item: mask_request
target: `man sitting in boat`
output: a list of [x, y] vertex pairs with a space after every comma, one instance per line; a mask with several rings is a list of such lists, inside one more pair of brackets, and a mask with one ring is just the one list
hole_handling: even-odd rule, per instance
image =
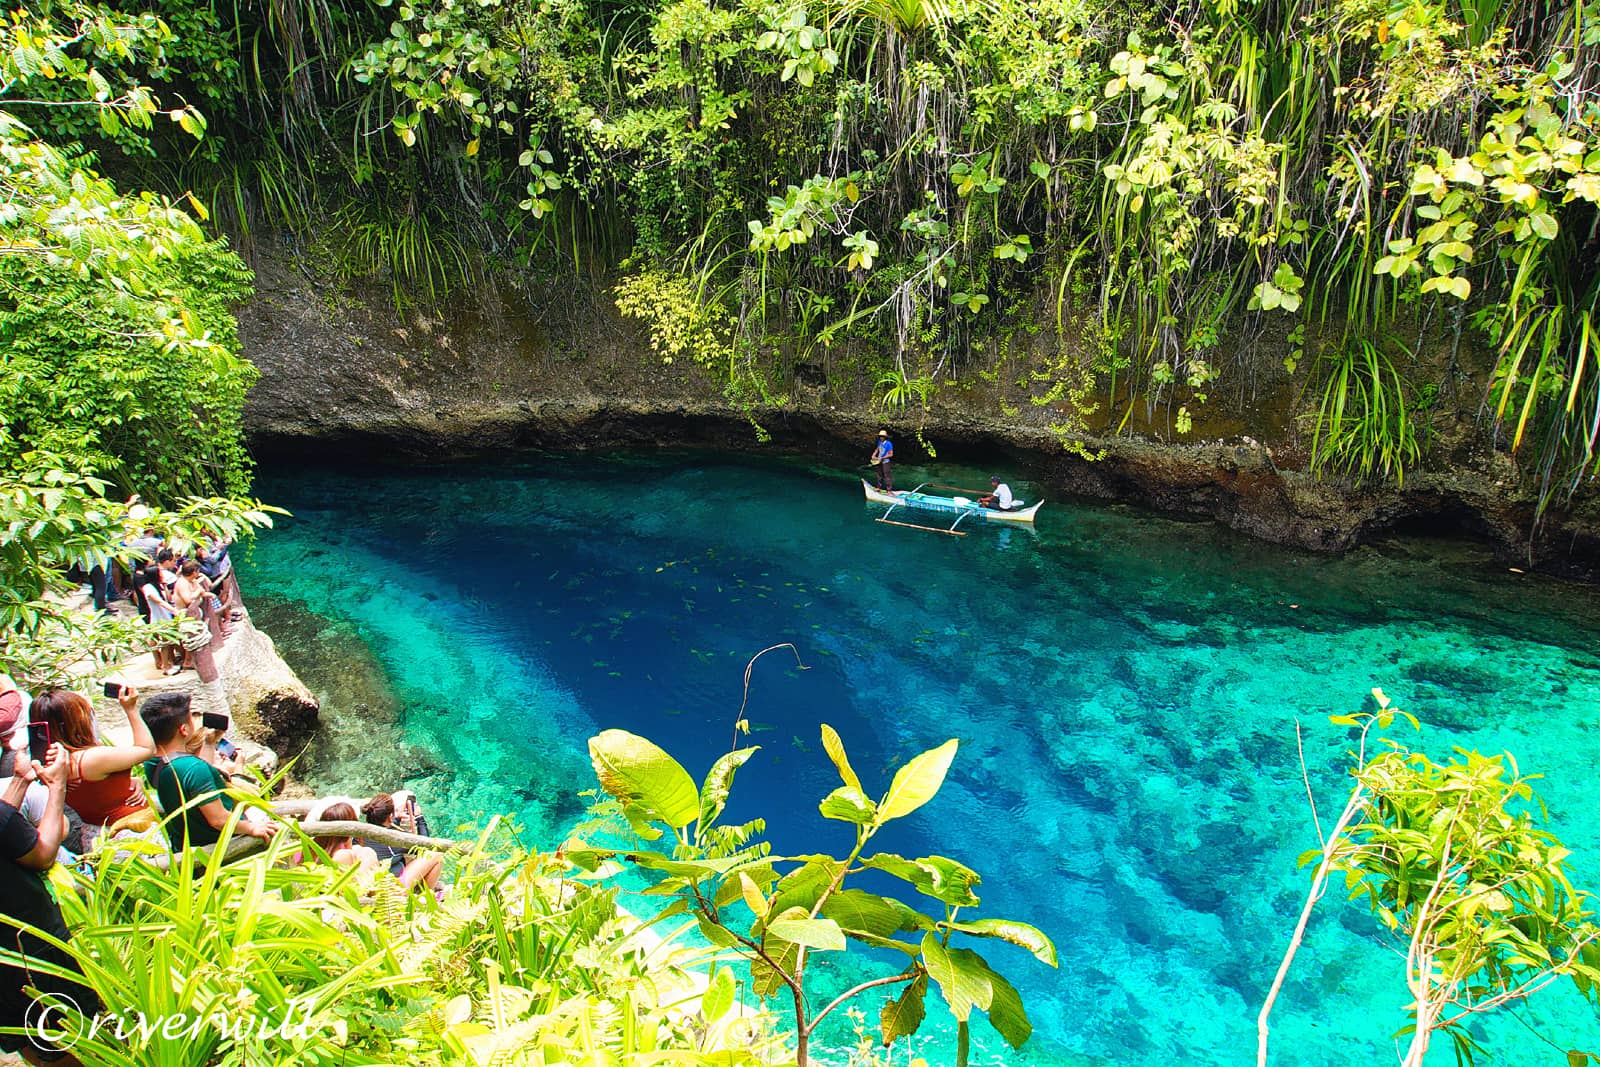
[[990, 476], [991, 493], [978, 498], [976, 502], [982, 507], [1000, 510], [1011, 510], [1015, 505], [1015, 498], [1009, 486], [1001, 481], [998, 476]]

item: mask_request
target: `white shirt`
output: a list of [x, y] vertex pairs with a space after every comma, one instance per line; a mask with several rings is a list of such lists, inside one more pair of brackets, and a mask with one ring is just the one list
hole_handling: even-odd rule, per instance
[[1007, 484], [1001, 483], [995, 488], [994, 493], [996, 500], [995, 507], [1002, 510], [1010, 509], [1013, 505], [1014, 501], [1013, 493]]

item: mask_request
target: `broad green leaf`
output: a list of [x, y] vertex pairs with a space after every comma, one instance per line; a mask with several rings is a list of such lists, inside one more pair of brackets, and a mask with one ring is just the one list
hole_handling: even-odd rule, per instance
[[889, 937], [897, 932], [917, 929], [930, 921], [901, 902], [859, 889], [849, 889], [833, 894], [824, 904], [820, 915], [835, 921], [846, 933], [863, 932], [882, 937]]
[[813, 949], [839, 951], [846, 948], [844, 935], [837, 923], [829, 919], [786, 918], [776, 920], [768, 925], [767, 932], [770, 937], [774, 937]]
[[886, 1002], [880, 1013], [881, 1041], [886, 1048], [899, 1038], [914, 1035], [920, 1027], [925, 1015], [924, 1001], [927, 989], [927, 975], [919, 975], [904, 988], [899, 996]]
[[752, 989], [756, 996], [765, 998], [790, 988], [780, 975], [779, 970], [791, 975], [798, 960], [800, 946], [793, 942], [771, 936], [762, 938], [762, 947], [767, 957], [777, 964], [777, 970], [762, 959], [756, 958], [750, 961]]
[[947, 1004], [957, 1020], [967, 1021], [974, 1006], [987, 1011], [993, 999], [993, 989], [988, 976], [988, 969], [977, 955], [969, 950], [944, 947], [934, 933], [925, 934], [922, 944], [923, 959], [929, 975], [938, 985]]
[[1053, 967], [1057, 966], [1057, 953], [1052, 941], [1043, 932], [1028, 924], [1007, 919], [983, 919], [974, 921], [943, 924], [951, 929], [974, 936], [1000, 939], [1027, 949], [1039, 960]]
[[877, 808], [869, 798], [858, 789], [850, 786], [840, 786], [819, 804], [819, 810], [824, 818], [848, 822], [858, 825], [869, 825], [877, 814]]
[[701, 1017], [707, 1023], [714, 1022], [723, 1017], [732, 1008], [736, 993], [736, 985], [733, 973], [728, 966], [718, 968], [701, 999]]
[[849, 762], [841, 739], [833, 727], [825, 723], [821, 728], [822, 742], [825, 750], [836, 767], [845, 785], [853, 788], [858, 792], [864, 792], [860, 781]]
[[825, 891], [843, 871], [843, 863], [832, 856], [814, 855], [794, 858], [804, 860], [803, 864], [780, 879], [776, 888], [772, 908], [780, 914], [789, 908], [798, 907], [809, 913]]
[[988, 1020], [1013, 1049], [1020, 1049], [1030, 1037], [1033, 1029], [1027, 1016], [1020, 994], [1006, 979], [991, 969], [980, 958], [992, 989], [992, 1000], [987, 1010]]
[[746, 872], [739, 872], [738, 879], [741, 894], [746, 904], [758, 919], [764, 920], [769, 912], [769, 903], [759, 888]]
[[699, 814], [699, 794], [687, 772], [663, 750], [648, 740], [622, 730], [605, 730], [588, 741], [591, 759], [601, 785], [608, 794], [641, 811], [649, 818], [659, 819], [676, 829], [695, 821]]
[[757, 866], [766, 861], [759, 858], [744, 856], [723, 857], [707, 860], [677, 860], [658, 852], [636, 852], [627, 854], [628, 859], [640, 867], [660, 871], [671, 876], [692, 881], [721, 878], [744, 868]]
[[736, 771], [758, 750], [759, 745], [729, 752], [718, 759], [707, 774], [699, 794], [699, 807], [696, 834], [702, 834], [714, 824], [724, 809]]
[[711, 944], [726, 948], [732, 948], [740, 943], [731, 931], [706, 919], [703, 915], [697, 915], [696, 920], [699, 931]]
[[912, 959], [917, 959], [920, 955], [920, 948], [916, 945], [892, 938], [886, 938], [871, 934], [858, 931], [845, 931], [847, 938], [854, 940], [874, 948], [897, 951], [903, 953]]
[[864, 866], [884, 871], [911, 883], [919, 892], [954, 906], [976, 906], [981, 902], [971, 887], [981, 882], [981, 876], [956, 861], [937, 856], [921, 857], [914, 861], [890, 853], [880, 853], [860, 860]]
[[924, 805], [936, 795], [940, 788], [958, 747], [958, 740], [952, 739], [937, 748], [919, 754], [897, 771], [889, 789], [879, 804], [878, 824], [907, 815]]

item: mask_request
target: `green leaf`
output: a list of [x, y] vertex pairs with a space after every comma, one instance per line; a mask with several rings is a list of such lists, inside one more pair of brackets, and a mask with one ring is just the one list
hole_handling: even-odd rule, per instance
[[938, 985], [944, 999], [957, 1020], [966, 1022], [973, 1006], [988, 1010], [993, 998], [993, 989], [988, 976], [988, 969], [977, 955], [969, 950], [944, 947], [934, 933], [925, 934], [922, 944], [923, 959], [929, 975]]
[[829, 919], [787, 918], [774, 921], [767, 926], [767, 933], [771, 936], [813, 949], [822, 950], [842, 951], [846, 947], [844, 935], [837, 923]]
[[890, 853], [882, 853], [860, 860], [863, 866], [884, 871], [911, 883], [919, 892], [953, 906], [976, 906], [981, 902], [970, 887], [981, 882], [981, 877], [975, 872], [956, 861], [937, 856], [921, 857], [914, 861]]
[[936, 795], [941, 786], [958, 747], [957, 739], [951, 739], [937, 748], [921, 753], [897, 771], [889, 789], [880, 803], [876, 821], [878, 825], [909, 814], [924, 805]]
[[819, 804], [819, 810], [824, 818], [849, 822], [859, 825], [869, 825], [877, 814], [876, 805], [858, 789], [850, 786], [840, 786]]
[[1007, 980], [984, 964], [992, 990], [992, 999], [987, 1011], [988, 1020], [1013, 1049], [1020, 1049], [1030, 1037], [1033, 1029], [1027, 1016], [1020, 994]]
[[931, 924], [927, 919], [901, 902], [859, 889], [850, 889], [833, 894], [823, 905], [821, 915], [834, 921], [847, 933], [867, 933], [885, 939], [902, 930], [911, 930]]
[[924, 1001], [927, 989], [927, 975], [919, 975], [904, 988], [899, 996], [886, 1002], [880, 1013], [881, 1042], [886, 1048], [899, 1038], [915, 1035], [925, 1017], [925, 1006]]
[[714, 824], [723, 811], [736, 772], [760, 747], [754, 746], [729, 752], [718, 759], [708, 773], [700, 790], [696, 835], [702, 834]]
[[702, 915], [697, 915], [696, 922], [700, 933], [709, 942], [714, 945], [725, 948], [731, 948], [737, 946], [739, 942], [732, 932], [721, 926], [708, 920]]
[[836, 858], [824, 855], [796, 857], [804, 861], [802, 866], [786, 874], [776, 885], [773, 908], [780, 913], [792, 907], [799, 907], [809, 913], [825, 891], [843, 871], [843, 863]]
[[951, 929], [974, 936], [1000, 939], [1027, 949], [1039, 960], [1053, 967], [1058, 965], [1056, 950], [1051, 940], [1041, 931], [1027, 923], [1003, 919], [983, 919], [975, 921], [940, 924]]
[[701, 998], [701, 1015], [704, 1022], [709, 1023], [719, 1020], [732, 1008], [736, 993], [736, 985], [733, 973], [729, 967], [724, 966], [719, 968]]
[[589, 744], [591, 759], [602, 788], [609, 794], [648, 817], [662, 821], [676, 829], [695, 821], [700, 813], [699, 794], [687, 772], [663, 750], [648, 740], [622, 730], [611, 729], [591, 738]]
[[759, 888], [746, 872], [739, 872], [738, 880], [742, 897], [745, 902], [758, 919], [763, 920], [767, 918], [770, 906], [768, 901]]
[[789, 988], [779, 972], [791, 975], [798, 960], [800, 945], [785, 939], [767, 936], [762, 939], [762, 948], [767, 957], [777, 964], [777, 969], [758, 957], [750, 961], [752, 989], [756, 996], [764, 998]]
[[836, 767], [844, 784], [853, 788], [859, 792], [864, 792], [860, 781], [850, 764], [841, 738], [831, 725], [824, 723], [821, 727], [822, 742], [825, 750]]

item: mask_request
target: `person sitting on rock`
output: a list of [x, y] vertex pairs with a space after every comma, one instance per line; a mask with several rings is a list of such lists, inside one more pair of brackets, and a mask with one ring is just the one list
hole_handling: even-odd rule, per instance
[[129, 723], [132, 736], [130, 745], [102, 745], [95, 727], [93, 710], [88, 700], [73, 690], [49, 689], [35, 698], [29, 712], [34, 721], [49, 724], [51, 739], [62, 744], [68, 753], [67, 804], [79, 814], [86, 826], [85, 847], [105, 828], [112, 826], [140, 831], [151, 828], [157, 821], [140, 784], [130, 775], [133, 767], [155, 755], [156, 747], [145, 721], [136, 711], [137, 689], [121, 685], [117, 699]]
[[[367, 841], [368, 845], [407, 889], [422, 885], [436, 892], [443, 870], [442, 858], [434, 853], [419, 853], [378, 842]], [[366, 821], [374, 825], [400, 830], [421, 836], [429, 836], [429, 829], [417, 806], [414, 794], [408, 791], [400, 791], [394, 794], [380, 794], [372, 798], [362, 809]]]

